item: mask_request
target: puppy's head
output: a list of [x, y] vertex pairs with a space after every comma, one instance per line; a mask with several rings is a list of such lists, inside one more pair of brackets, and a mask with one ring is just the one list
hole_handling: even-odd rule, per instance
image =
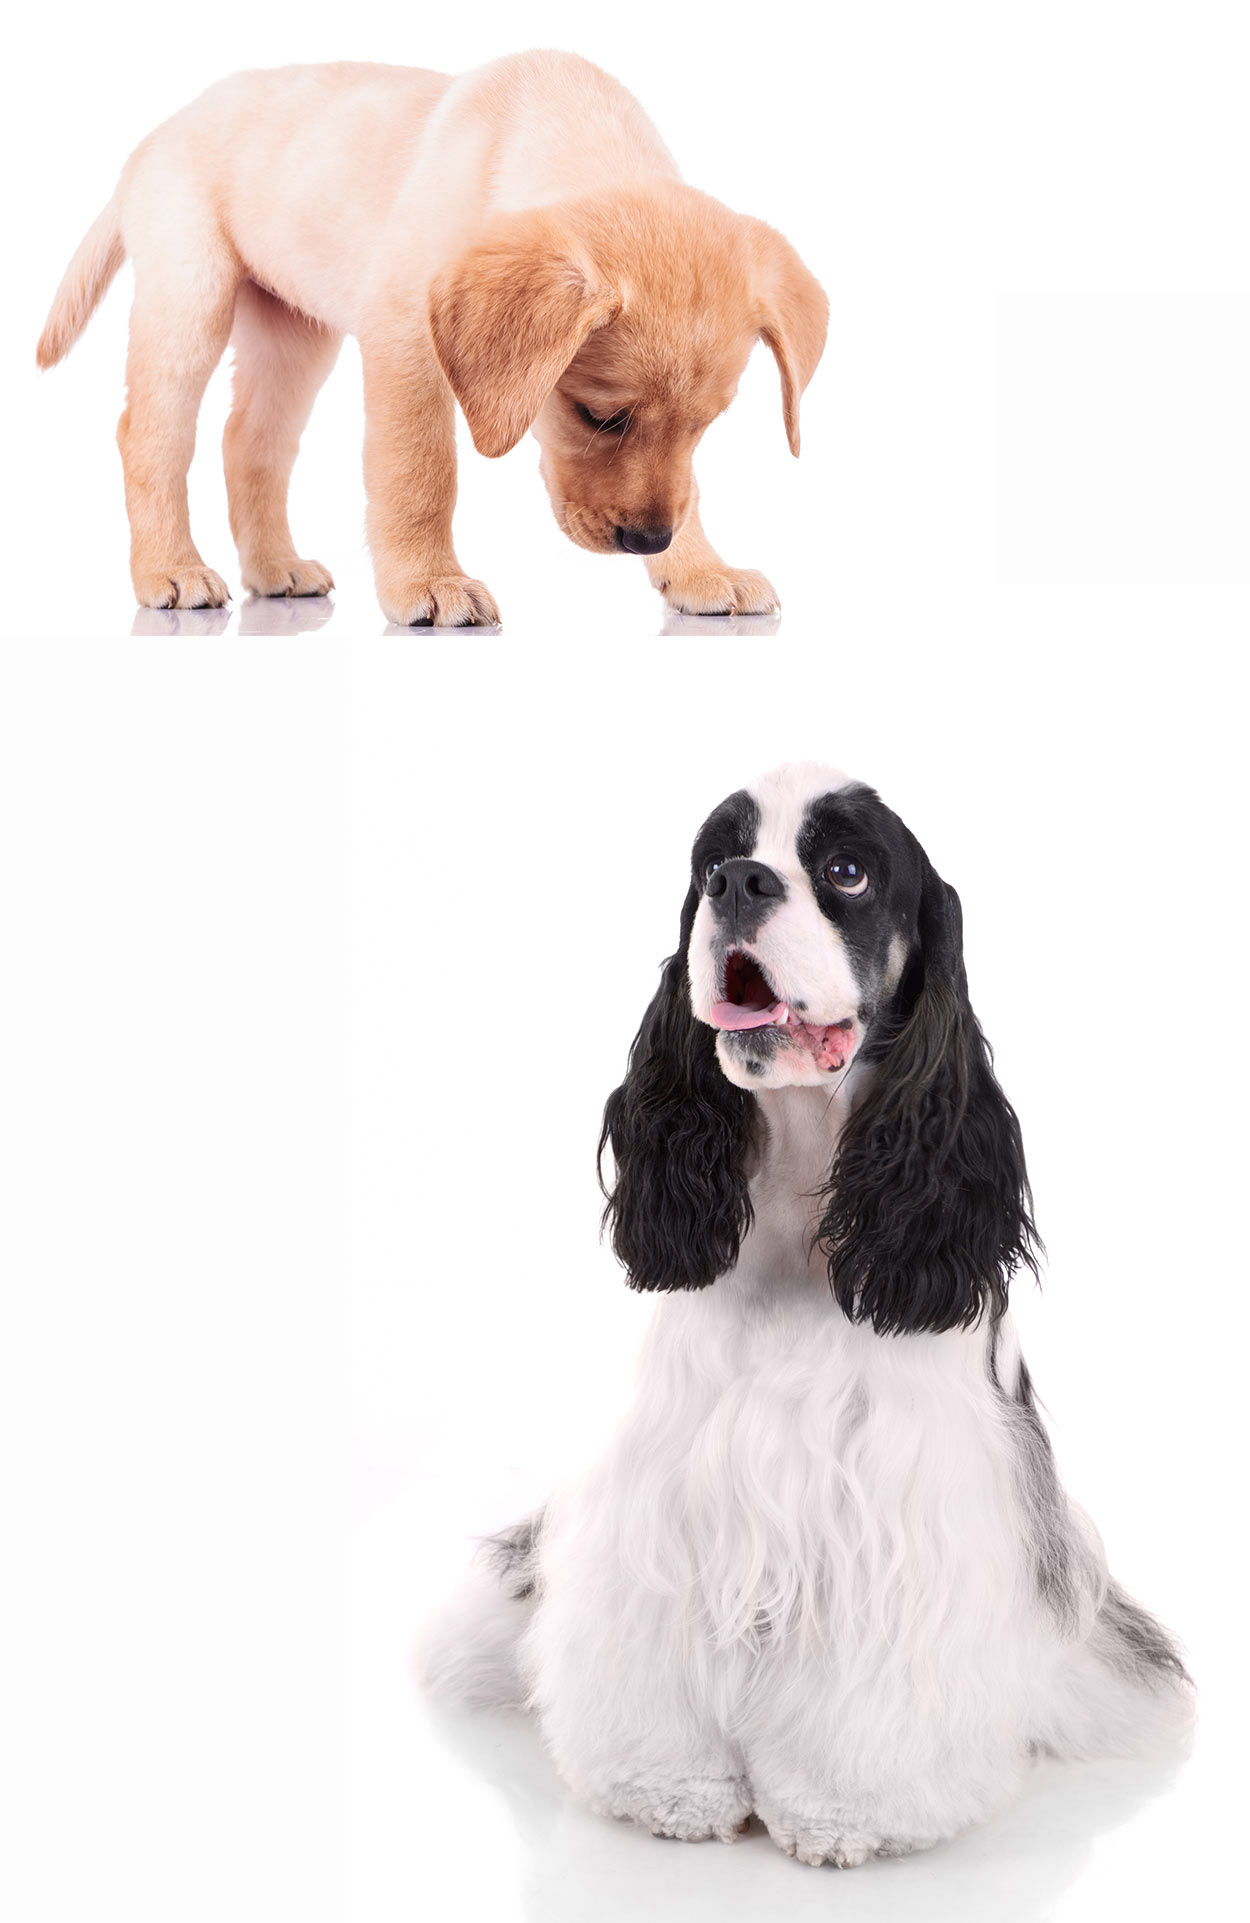
[[436, 350], [480, 452], [502, 455], [532, 426], [543, 448], [542, 469], [559, 525], [577, 543], [595, 551], [662, 552], [684, 520], [694, 497], [690, 456], [709, 423], [728, 406], [755, 341], [763, 338], [778, 359], [786, 431], [797, 454], [799, 396], [817, 365], [825, 339], [827, 304], [818, 285], [780, 235], [677, 182], [657, 181], [643, 188], [498, 217], [470, 250], [434, 281], [429, 322]]
[[826, 1196], [811, 1233], [827, 1252], [832, 1289], [845, 1312], [886, 1332], [947, 1329], [1002, 1310], [1010, 1273], [1034, 1260], [1035, 1237], [1018, 1123], [996, 1080], [966, 991], [959, 898], [934, 870], [914, 836], [872, 790], [831, 770], [806, 766], [782, 768], [722, 802], [696, 836], [679, 944], [635, 1041], [625, 1082], [607, 1102], [602, 1145], [611, 1145], [616, 1174], [608, 1205], [615, 1245], [636, 1287], [704, 1287], [733, 1265], [752, 1217], [748, 1177], [762, 1128], [753, 1093], [807, 1087], [845, 1088], [849, 1115], [835, 1149]]

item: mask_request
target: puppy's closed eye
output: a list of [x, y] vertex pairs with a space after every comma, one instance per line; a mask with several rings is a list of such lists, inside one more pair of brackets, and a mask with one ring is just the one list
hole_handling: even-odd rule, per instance
[[582, 422], [596, 432], [602, 431], [613, 434], [621, 434], [626, 430], [632, 417], [633, 408], [620, 408], [605, 418], [598, 417], [582, 403], [574, 402], [575, 411]]

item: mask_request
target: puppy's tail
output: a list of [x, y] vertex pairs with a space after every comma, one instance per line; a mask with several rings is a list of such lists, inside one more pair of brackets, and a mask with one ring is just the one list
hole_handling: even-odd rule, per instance
[[57, 293], [36, 350], [38, 365], [45, 370], [61, 360], [78, 338], [126, 257], [116, 195], [93, 223], [74, 254]]

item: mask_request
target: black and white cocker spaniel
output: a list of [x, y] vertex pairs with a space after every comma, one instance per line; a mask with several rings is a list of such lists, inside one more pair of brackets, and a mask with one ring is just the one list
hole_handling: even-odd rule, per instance
[[697, 834], [679, 938], [603, 1119], [612, 1168], [607, 1218], [632, 1287], [660, 1292], [633, 1406], [596, 1471], [533, 1518], [493, 1539], [467, 1591], [434, 1627], [425, 1663], [431, 1687], [473, 1702], [531, 1706], [564, 1782], [595, 1809], [680, 1839], [733, 1838], [755, 1811], [776, 1842], [805, 1863], [847, 1866], [932, 1845], [1007, 1802], [1038, 1752], [1071, 1758], [1135, 1753], [1180, 1733], [1191, 1720], [1191, 1686], [1169, 1635], [1109, 1577], [1097, 1532], [1063, 1492], [1006, 1303], [1012, 1274], [1035, 1266], [1037, 1247], [1019, 1125], [998, 1083], [965, 987], [959, 902], [910, 832], [869, 787], [822, 767], [787, 765], [720, 803]]

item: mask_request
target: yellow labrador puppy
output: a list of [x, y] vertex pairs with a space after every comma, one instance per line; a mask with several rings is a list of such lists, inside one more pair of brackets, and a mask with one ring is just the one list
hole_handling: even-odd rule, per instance
[[224, 580], [203, 562], [190, 533], [186, 484], [202, 392], [228, 341], [235, 347], [234, 400], [223, 443], [231, 520], [245, 585], [261, 595], [322, 594], [333, 585], [324, 566], [297, 556], [287, 522], [286, 492], [301, 433], [346, 332], [359, 340], [364, 371], [369, 538], [382, 610], [396, 624], [495, 624], [499, 613], [486, 587], [463, 571], [451, 540], [456, 484], [454, 401], [460, 402], [478, 450], [499, 457], [533, 427], [558, 525], [583, 548], [639, 554], [670, 605], [691, 613], [770, 611], [777, 598], [763, 575], [724, 563], [701, 529], [690, 455], [706, 427], [727, 405], [757, 338], [777, 357], [789, 446], [798, 453], [798, 401], [823, 349], [828, 305], [817, 283], [779, 233], [683, 184], [668, 151], [630, 93], [579, 57], [541, 51], [505, 58], [458, 79], [414, 69], [344, 63], [241, 74], [216, 85], [141, 142], [66, 272], [37, 351], [45, 368], [67, 353], [127, 255], [135, 268], [125, 410], [119, 424], [136, 596], [144, 606], [215, 607], [229, 598]]

